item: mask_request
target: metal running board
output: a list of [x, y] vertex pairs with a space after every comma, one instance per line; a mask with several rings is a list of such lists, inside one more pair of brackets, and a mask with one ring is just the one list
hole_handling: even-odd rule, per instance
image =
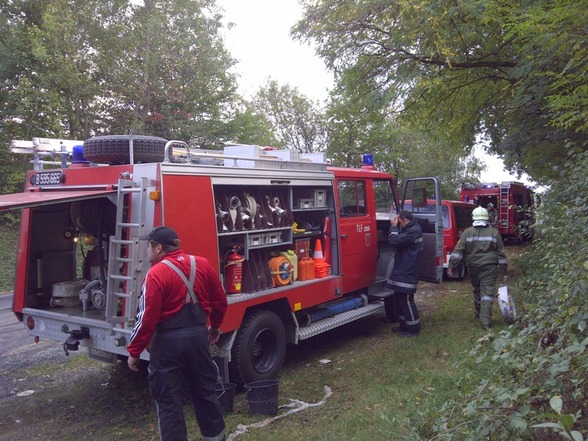
[[384, 303], [379, 302], [366, 305], [350, 311], [344, 312], [335, 316], [323, 319], [304, 327], [300, 327], [298, 331], [298, 340], [303, 340], [352, 322], [362, 318], [378, 314], [384, 312]]

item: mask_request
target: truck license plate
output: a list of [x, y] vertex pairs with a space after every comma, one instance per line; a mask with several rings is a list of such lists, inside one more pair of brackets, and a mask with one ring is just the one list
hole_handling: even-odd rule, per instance
[[59, 171], [41, 171], [35, 173], [32, 180], [32, 184], [36, 186], [51, 185], [61, 185], [64, 181], [65, 175], [61, 170]]

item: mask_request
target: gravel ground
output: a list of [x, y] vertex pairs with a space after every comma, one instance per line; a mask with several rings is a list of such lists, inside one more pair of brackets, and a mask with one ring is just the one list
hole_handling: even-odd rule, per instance
[[0, 355], [0, 440], [12, 441], [38, 439], [45, 440], [118, 439], [144, 439], [121, 433], [120, 437], [109, 435], [105, 437], [100, 435], [106, 424], [109, 428], [125, 420], [124, 426], [130, 431], [135, 427], [144, 429], [146, 424], [155, 424], [153, 409], [146, 382], [146, 369], [137, 374], [129, 371], [123, 363], [112, 365], [89, 359], [84, 348], [66, 357], [60, 342], [45, 341], [35, 344], [11, 314], [2, 310], [1, 329], [4, 339], [8, 333], [11, 337], [8, 345], [4, 340]]

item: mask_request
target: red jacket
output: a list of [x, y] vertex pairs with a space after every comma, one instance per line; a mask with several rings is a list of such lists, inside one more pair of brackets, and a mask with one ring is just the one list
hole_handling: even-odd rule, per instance
[[[146, 275], [142, 290], [136, 324], [132, 332], [128, 352], [133, 357], [138, 357], [148, 345], [158, 323], [171, 317], [182, 308], [186, 300], [187, 289], [185, 284], [175, 272], [165, 264], [158, 262], [152, 266]], [[196, 256], [196, 264], [197, 270], [194, 288], [200, 307], [209, 317], [209, 322], [212, 327], [220, 328], [227, 308], [227, 299], [223, 288], [214, 269], [205, 258]], [[189, 255], [180, 250], [176, 250], [165, 255], [163, 259], [171, 261], [182, 270], [188, 280], [190, 275], [190, 262]]]

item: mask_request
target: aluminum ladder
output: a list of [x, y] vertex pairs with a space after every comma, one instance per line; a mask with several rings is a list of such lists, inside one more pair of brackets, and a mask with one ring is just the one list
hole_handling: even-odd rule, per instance
[[[115, 235], [110, 238], [109, 249], [106, 300], [106, 320], [114, 326], [126, 324], [125, 331], [130, 332], [135, 323], [141, 287], [144, 264], [143, 260], [145, 243], [139, 240], [139, 236], [146, 234], [145, 228], [146, 208], [148, 199], [147, 188], [154, 185], [146, 178], [142, 178], [140, 185], [129, 179], [120, 178], [118, 183], [116, 225]], [[118, 308], [121, 302], [125, 303], [123, 308]]]
[[505, 229], [509, 229], [509, 204], [510, 188], [510, 184], [504, 184], [504, 183], [500, 185], [500, 194], [498, 204], [498, 221], [497, 227]]

